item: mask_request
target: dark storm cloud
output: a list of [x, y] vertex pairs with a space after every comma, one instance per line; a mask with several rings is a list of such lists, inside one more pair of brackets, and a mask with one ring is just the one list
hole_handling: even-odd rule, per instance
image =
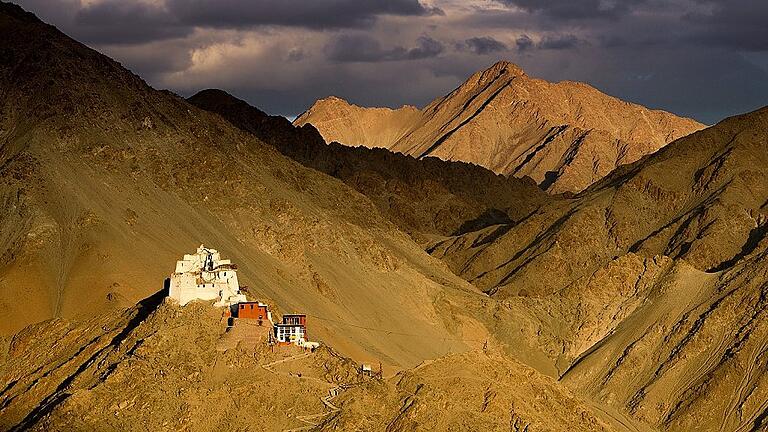
[[426, 16], [445, 15], [441, 8], [425, 6], [417, 0], [186, 0], [167, 0], [164, 5], [154, 5], [132, 0], [107, 0], [84, 6], [79, 0], [20, 0], [20, 5], [36, 12], [44, 19], [55, 23], [64, 31], [82, 41], [98, 44], [132, 44], [183, 37], [192, 33], [196, 27], [230, 29], [243, 29], [264, 26], [282, 26], [321, 30], [370, 27], [382, 16]]
[[238, 28], [266, 25], [290, 26], [319, 29], [328, 29], [368, 27], [381, 15], [420, 16], [444, 13], [440, 9], [426, 7], [416, 0], [278, 0], [168, 0], [167, 4], [168, 12], [187, 24], [207, 27]]
[[507, 50], [508, 48], [505, 44], [489, 36], [485, 36], [481, 37], [474, 37], [466, 39], [463, 43], [457, 44], [457, 49], [461, 50], [465, 49], [479, 55], [484, 55]]
[[444, 51], [444, 44], [428, 36], [422, 36], [417, 39], [415, 47], [406, 48], [399, 45], [385, 50], [377, 40], [365, 34], [356, 34], [354, 35], [341, 35], [335, 38], [325, 48], [326, 55], [329, 60], [337, 62], [376, 62], [406, 60], [416, 60], [436, 57]]
[[554, 49], [552, 50], [570, 49], [574, 48], [581, 42], [575, 35], [569, 34], [567, 35], [550, 35], [544, 36], [540, 42], [539, 41], [538, 47], [542, 49]]
[[161, 7], [141, 2], [112, 0], [86, 5], [79, 0], [18, 0], [21, 6], [34, 12], [43, 20], [53, 24], [69, 35], [82, 42], [97, 44], [139, 44], [188, 36], [194, 31], [193, 27], [181, 22]]
[[286, 114], [302, 112], [313, 99], [334, 94], [365, 105], [423, 104], [449, 91], [474, 72], [503, 57], [517, 63], [531, 75], [552, 81], [567, 80], [583, 81], [623, 99], [693, 117], [707, 123], [768, 104], [768, 0], [465, 0], [459, 1], [427, 0], [320, 0], [88, 0], [18, 0], [20, 4], [71, 35], [116, 58], [155, 85], [190, 94], [203, 87], [227, 87], [267, 111]]
[[689, 13], [684, 16], [684, 22], [692, 29], [690, 39], [696, 42], [715, 45], [749, 51], [768, 51], [768, 1], [736, 0], [718, 0], [703, 3], [711, 5], [712, 9], [710, 12]]
[[77, 30], [77, 35], [84, 40], [98, 43], [111, 44], [133, 44], [186, 36], [193, 32], [192, 27], [179, 22], [177, 18], [161, 8], [143, 3], [135, 3], [123, 1], [111, 1], [93, 5], [79, 10], [74, 17], [74, 26]]
[[422, 36], [417, 39], [417, 46], [406, 51], [405, 58], [410, 60], [421, 59], [436, 57], [444, 51], [444, 45], [440, 42], [428, 36]]
[[517, 38], [515, 42], [516, 46], [519, 51], [524, 51], [529, 49], [533, 47], [534, 43], [532, 39], [527, 35], [522, 35]]
[[539, 13], [556, 18], [569, 20], [603, 18], [616, 18], [628, 12], [634, 6], [644, 1], [642, 0], [497, 0], [498, 2], [507, 6], [515, 6], [532, 13]]

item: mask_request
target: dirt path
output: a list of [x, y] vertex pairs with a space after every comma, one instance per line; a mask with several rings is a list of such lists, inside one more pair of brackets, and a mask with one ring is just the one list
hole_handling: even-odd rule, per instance
[[608, 405], [587, 399], [583, 399], [583, 401], [592, 408], [597, 415], [610, 424], [618, 431], [625, 432], [656, 432], [656, 430], [650, 426], [635, 420], [624, 413]]
[[304, 353], [295, 355], [278, 360], [265, 364], [261, 365], [261, 367], [273, 373], [278, 374], [278, 372], [272, 369], [272, 366], [279, 364], [290, 362], [298, 360], [309, 357], [313, 353], [309, 352]]
[[297, 432], [311, 429], [319, 424], [318, 420], [341, 410], [330, 401], [338, 396], [345, 389], [339, 385], [330, 390], [328, 395], [322, 398], [321, 401], [330, 411], [326, 411], [319, 413], [294, 417], [298, 420], [307, 424], [307, 426], [283, 430], [283, 432]]
[[[328, 409], [320, 413], [296, 416], [295, 419], [307, 424], [307, 425], [296, 428], [286, 429], [282, 432], [297, 432], [311, 429], [319, 424], [318, 420], [341, 410], [331, 402], [331, 401], [345, 390], [349, 386], [340, 385], [330, 389], [327, 395], [320, 398], [321, 402]], [[313, 353], [303, 353], [265, 364], [260, 366], [271, 373], [285, 376], [289, 376], [297, 379], [314, 380], [325, 383], [327, 382], [318, 378], [281, 373], [274, 370], [273, 366], [280, 364], [296, 361], [308, 357]]]

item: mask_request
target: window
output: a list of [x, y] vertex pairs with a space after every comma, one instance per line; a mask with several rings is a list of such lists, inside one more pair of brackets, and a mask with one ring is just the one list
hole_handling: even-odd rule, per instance
[[253, 310], [253, 306], [251, 303], [250, 308], [252, 310]]

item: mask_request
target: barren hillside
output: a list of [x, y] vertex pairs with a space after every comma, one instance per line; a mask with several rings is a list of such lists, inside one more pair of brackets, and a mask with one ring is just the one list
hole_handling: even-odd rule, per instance
[[[117, 63], [76, 42], [13, 5], [2, 3], [0, 10], [0, 36], [4, 41], [0, 63], [0, 196], [4, 204], [0, 209], [0, 331], [6, 335], [47, 318], [79, 318], [130, 305], [162, 287], [163, 279], [173, 271], [175, 261], [202, 243], [215, 247], [240, 267], [241, 283], [248, 286], [251, 297], [272, 301], [284, 310], [311, 313], [316, 337], [334, 343], [344, 354], [380, 360], [389, 365], [409, 365], [467, 346], [455, 337], [460, 330], [439, 311], [452, 296], [478, 295], [475, 289], [458, 278], [384, 218], [367, 198], [335, 179], [295, 163], [251, 135], [238, 130], [218, 116], [202, 111], [171, 93], [154, 90]], [[395, 343], [393, 335], [367, 332], [362, 326], [423, 335], [432, 341], [451, 336], [453, 343], [425, 344], [413, 338]]]
[[[475, 430], [536, 431], [760, 431], [768, 429], [768, 360], [768, 108], [731, 118], [665, 145], [667, 141], [701, 125], [613, 99], [583, 85], [533, 80], [509, 63], [498, 63], [426, 108], [374, 114], [356, 107], [355, 122], [389, 128], [380, 138], [393, 139], [411, 155], [325, 143], [312, 126], [294, 127], [220, 91], [205, 91], [188, 101], [169, 92], [154, 90], [119, 64], [73, 40], [13, 4], [0, 3], [0, 209], [0, 430], [341, 430], [398, 432]], [[268, 302], [275, 313], [305, 312], [311, 337], [324, 345], [315, 352], [264, 343], [270, 328], [242, 319], [229, 329], [222, 310], [200, 300], [181, 307], [159, 290], [177, 260], [204, 242], [235, 263], [250, 298]], [[551, 192], [585, 189], [576, 194], [549, 197], [530, 181], [498, 175], [480, 166], [424, 156], [462, 149], [462, 133], [526, 147], [500, 164], [531, 176]], [[361, 362], [382, 366], [383, 377], [361, 373]], [[412, 120], [430, 125], [424, 129], [398, 129]], [[581, 177], [580, 161], [589, 160], [592, 175]], [[615, 166], [661, 147], [658, 151], [606, 173]], [[605, 141], [619, 146], [605, 154]]]
[[418, 159], [382, 149], [343, 146], [337, 143], [326, 144], [311, 124], [295, 127], [283, 117], [271, 116], [220, 90], [204, 90], [191, 97], [189, 101], [199, 107], [219, 114], [236, 126], [253, 134], [266, 143], [273, 145], [283, 154], [306, 166], [337, 178], [369, 198], [385, 216], [417, 240], [458, 234], [479, 229], [494, 224], [521, 220], [541, 206], [556, 199], [542, 192], [529, 178], [524, 180], [497, 175], [482, 167], [461, 162], [444, 161], [433, 157]]
[[451, 238], [433, 245], [430, 250], [450, 263], [456, 272], [486, 291], [502, 296], [524, 292], [535, 295], [557, 291], [578, 277], [589, 274], [614, 258], [631, 251], [647, 256], [662, 255], [685, 260], [699, 270], [712, 272], [726, 270], [758, 248], [766, 233], [768, 190], [768, 144], [767, 135], [768, 107], [754, 112], [727, 119], [715, 126], [691, 135], [634, 164], [622, 167], [575, 198], [555, 203], [520, 223], [487, 228], [477, 232]]
[[102, 314], [80, 323], [59, 319], [33, 325], [15, 337], [10, 347], [9, 360], [3, 366], [1, 376], [10, 383], [0, 394], [0, 430], [187, 430], [244, 429], [258, 425], [260, 430], [280, 430], [305, 425], [296, 417], [304, 413], [324, 412], [320, 397], [337, 384], [334, 378], [350, 382], [355, 375], [355, 365], [325, 349], [316, 352], [303, 368], [304, 379], [299, 379], [277, 369], [281, 360], [307, 355], [297, 348], [288, 347], [273, 351], [266, 345], [266, 327], [248, 329], [254, 336], [233, 341], [238, 331], [225, 332], [226, 322], [219, 311], [208, 303], [193, 303], [184, 308], [163, 301], [162, 292], [119, 314]]
[[378, 108], [361, 108], [334, 97], [320, 100], [294, 121], [296, 125], [313, 124], [327, 141], [337, 141], [345, 144], [387, 148], [417, 157], [436, 156], [442, 159], [472, 162], [502, 174], [518, 177], [529, 176], [543, 189], [553, 193], [581, 191], [620, 165], [630, 163], [676, 139], [702, 128], [702, 124], [661, 111], [652, 110], [611, 97], [586, 84], [571, 82], [552, 83], [530, 77], [514, 64], [502, 61], [474, 75], [451, 93], [434, 101], [416, 113], [412, 107], [391, 110]]
[[[193, 302], [183, 308], [164, 299], [161, 292], [122, 312], [102, 314], [81, 322], [58, 319], [30, 326], [12, 339], [6, 358], [0, 357], [0, 379], [6, 384], [0, 393], [0, 430], [177, 430], [204, 431], [230, 429], [249, 429], [273, 431], [324, 430], [364, 430], [368, 431], [447, 430], [488, 427], [497, 430], [536, 430], [613, 431], [608, 422], [552, 379], [498, 352], [477, 351], [453, 355], [383, 379], [360, 375], [359, 365], [325, 347], [311, 354], [295, 347], [269, 347], [266, 343], [267, 328], [242, 320], [228, 331], [220, 312], [208, 302]], [[445, 416], [432, 415], [437, 408], [448, 409]]]
[[396, 432], [418, 430], [490, 430], [519, 432], [530, 431], [578, 431], [605, 432], [615, 430], [610, 419], [603, 419], [575, 396], [551, 379], [512, 359], [496, 352], [476, 350], [471, 352], [451, 355], [399, 374], [384, 382], [372, 381], [348, 391], [335, 401], [341, 407], [339, 414], [327, 419], [320, 430], [384, 430]]
[[566, 385], [597, 403], [604, 403], [660, 430], [760, 430], [764, 429], [766, 385], [761, 378], [766, 337], [763, 320], [765, 306], [768, 199], [768, 108], [736, 117], [677, 141], [632, 165], [622, 167], [575, 198], [546, 207], [521, 223], [496, 226], [436, 243], [430, 250], [450, 263], [454, 270], [498, 299], [506, 298], [519, 317], [531, 314], [535, 323], [521, 330], [524, 339], [538, 340], [554, 371]]

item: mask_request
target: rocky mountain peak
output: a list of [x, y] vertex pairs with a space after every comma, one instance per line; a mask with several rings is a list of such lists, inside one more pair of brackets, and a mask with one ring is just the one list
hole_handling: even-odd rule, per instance
[[359, 107], [339, 101], [333, 105], [317, 103], [293, 123], [300, 125], [312, 123], [327, 141], [337, 141], [344, 144], [387, 148], [417, 157], [434, 156], [447, 160], [456, 160], [477, 164], [500, 174], [533, 178], [541, 188], [551, 193], [579, 192], [621, 165], [630, 163], [676, 139], [702, 128], [703, 124], [665, 112], [653, 110], [609, 96], [589, 85], [572, 82], [553, 83], [530, 77], [518, 66], [508, 61], [499, 61], [488, 68], [477, 72], [449, 94], [435, 100], [420, 111], [412, 110], [410, 114], [393, 116], [385, 109]]

